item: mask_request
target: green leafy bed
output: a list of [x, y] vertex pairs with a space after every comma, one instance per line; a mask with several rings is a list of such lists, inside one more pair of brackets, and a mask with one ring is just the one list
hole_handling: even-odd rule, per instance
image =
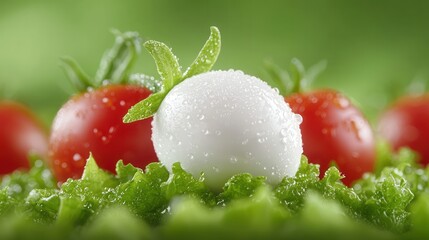
[[116, 176], [99, 169], [93, 158], [89, 158], [82, 178], [78, 180], [69, 180], [58, 189], [51, 174], [41, 160], [34, 161], [33, 167], [28, 173], [16, 172], [2, 179], [0, 194], [0, 239], [226, 239], [305, 239], [313, 237], [335, 239], [411, 239], [429, 237], [429, 229], [426, 225], [429, 220], [429, 169], [422, 169], [414, 163], [414, 154], [406, 148], [396, 154], [391, 153], [382, 145], [379, 149], [377, 173], [367, 175], [350, 189], [340, 182], [341, 174], [335, 167], [330, 168], [320, 180], [318, 166], [311, 164], [303, 156], [300, 168], [295, 177], [287, 177], [277, 186], [268, 185], [263, 177], [255, 177], [245, 173], [234, 176], [225, 185], [222, 192], [213, 192], [205, 186], [203, 174], [198, 180], [182, 169], [177, 162], [170, 173], [159, 163], [151, 163], [144, 171], [118, 161]]

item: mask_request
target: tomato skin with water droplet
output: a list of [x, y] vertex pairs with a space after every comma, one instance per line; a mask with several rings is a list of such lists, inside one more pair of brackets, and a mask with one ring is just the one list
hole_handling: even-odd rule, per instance
[[418, 96], [404, 96], [391, 105], [381, 116], [378, 123], [378, 131], [381, 137], [384, 139], [396, 150], [402, 147], [408, 147], [415, 151], [419, 154], [421, 164], [425, 166], [429, 164], [429, 149], [428, 145], [429, 133], [429, 94]]
[[152, 118], [128, 124], [122, 122], [123, 117], [131, 106], [148, 97], [151, 93], [147, 88], [131, 85], [109, 85], [73, 97], [60, 109], [53, 122], [49, 145], [49, 156], [54, 173], [60, 183], [70, 178], [79, 178], [82, 174], [86, 161], [91, 151], [99, 167], [114, 173], [117, 160], [123, 160], [125, 164], [130, 163], [137, 167], [143, 168], [149, 163], [157, 160], [151, 137], [151, 124]]
[[375, 160], [375, 142], [372, 130], [368, 122], [357, 108], [342, 94], [332, 90], [319, 90], [311, 92], [294, 94], [286, 97], [285, 99], [295, 113], [299, 114], [303, 117], [303, 121], [300, 126], [303, 140], [303, 145], [304, 153], [312, 163], [320, 164], [321, 176], [332, 164], [336, 165], [345, 177], [342, 182], [350, 186], [354, 181], [362, 177], [363, 173], [373, 171]]
[[28, 157], [31, 153], [43, 158], [47, 155], [47, 133], [35, 116], [27, 107], [12, 101], [1, 101], [0, 104], [0, 175], [9, 174], [16, 170], [28, 169], [30, 166]]

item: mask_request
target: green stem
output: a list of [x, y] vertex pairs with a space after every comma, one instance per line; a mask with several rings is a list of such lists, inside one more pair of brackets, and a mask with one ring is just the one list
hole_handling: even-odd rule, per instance
[[268, 78], [266, 79], [265, 79], [268, 84], [273, 87], [278, 89], [280, 94], [283, 95], [287, 95], [288, 92], [290, 92], [291, 84], [291, 80], [289, 74], [274, 63], [271, 61], [266, 60], [264, 64], [265, 69], [268, 74]]
[[278, 88], [281, 95], [286, 96], [295, 93], [299, 93], [303, 91], [307, 90], [317, 76], [326, 69], [327, 63], [326, 61], [322, 61], [316, 64], [311, 67], [306, 71], [304, 65], [298, 59], [294, 58], [291, 62], [291, 69], [290, 73], [274, 64], [275, 63], [267, 62], [265, 64], [265, 69], [268, 74], [270, 79], [266, 82], [273, 87]]
[[99, 68], [97, 72], [95, 77], [94, 82], [96, 86], [100, 86], [105, 79], [111, 83], [123, 83], [127, 81], [127, 72], [131, 69], [132, 65], [135, 61], [137, 55], [141, 50], [141, 41], [138, 33], [134, 32], [128, 32], [122, 33], [116, 30], [111, 31], [116, 35], [115, 43], [113, 47], [105, 53], [100, 63]]
[[306, 77], [305, 68], [301, 61], [300, 62], [297, 58], [293, 58], [291, 61], [291, 67], [293, 78], [293, 82], [292, 93], [299, 93], [302, 91], [304, 83], [305, 84], [306, 84], [306, 80], [305, 75]]
[[90, 87], [94, 87], [94, 85], [88, 76], [74, 59], [70, 57], [62, 57], [60, 59], [62, 63], [61, 66], [64, 70], [66, 74], [76, 89], [81, 92], [85, 91]]

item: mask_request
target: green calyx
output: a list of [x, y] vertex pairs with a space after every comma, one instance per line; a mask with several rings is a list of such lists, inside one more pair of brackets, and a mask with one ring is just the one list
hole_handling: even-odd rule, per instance
[[151, 40], [144, 43], [144, 47], [149, 51], [155, 61], [160, 78], [161, 76], [162, 85], [159, 91], [154, 93], [145, 99], [133, 106], [123, 118], [124, 123], [128, 123], [148, 118], [155, 114], [164, 98], [172, 88], [184, 80], [191, 77], [211, 70], [217, 59], [221, 48], [221, 38], [220, 33], [217, 27], [211, 27], [211, 33], [209, 38], [190, 67], [183, 73], [177, 58], [172, 52], [170, 48], [161, 42]]
[[137, 32], [128, 32], [122, 33], [116, 30], [111, 31], [115, 36], [115, 42], [112, 48], [105, 52], [100, 62], [98, 70], [96, 73], [94, 78], [89, 77], [74, 59], [70, 57], [62, 57], [62, 67], [74, 86], [77, 90], [83, 92], [92, 87], [95, 88], [101, 86], [106, 82], [114, 84], [118, 84], [127, 83], [129, 80], [129, 72], [138, 55], [141, 51], [141, 40]]
[[307, 89], [317, 77], [321, 73], [326, 69], [327, 63], [325, 60], [318, 63], [314, 65], [307, 70], [305, 68], [301, 61], [295, 58], [291, 60], [290, 72], [280, 67], [271, 61], [265, 61], [265, 71], [268, 73], [269, 77], [266, 81], [269, 85], [278, 89], [281, 95], [285, 96], [289, 95], [293, 93], [298, 93], [303, 91]]

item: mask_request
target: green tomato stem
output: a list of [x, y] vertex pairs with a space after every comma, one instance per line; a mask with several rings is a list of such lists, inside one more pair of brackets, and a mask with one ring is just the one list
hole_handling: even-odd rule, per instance
[[99, 67], [94, 80], [95, 85], [99, 86], [106, 80], [112, 83], [123, 83], [127, 82], [126, 77], [127, 72], [131, 69], [132, 65], [135, 61], [136, 57], [141, 51], [141, 41], [138, 33], [134, 32], [128, 32], [122, 33], [116, 30], [112, 30], [113, 34], [116, 35], [115, 43], [111, 49], [106, 52], [101, 60]]
[[297, 58], [293, 58], [291, 62], [291, 68], [293, 79], [293, 84], [292, 93], [300, 93], [304, 87], [303, 85], [306, 84], [306, 77], [305, 68], [301, 61], [300, 62]]
[[283, 95], [287, 95], [290, 91], [291, 93], [292, 82], [291, 80], [288, 72], [283, 70], [277, 65], [273, 62], [268, 60], [264, 62], [264, 68], [268, 75], [268, 78], [264, 79], [269, 85], [273, 87], [278, 89], [280, 94]]
[[318, 63], [309, 68], [307, 71], [301, 61], [295, 58], [291, 60], [291, 68], [290, 73], [269, 61], [265, 63], [265, 70], [268, 74], [269, 78], [266, 82], [273, 87], [278, 88], [281, 95], [286, 96], [295, 93], [299, 93], [307, 90], [312, 83], [317, 77], [318, 75], [326, 69], [327, 63], [325, 60]]
[[78, 91], [82, 92], [86, 91], [89, 87], [95, 87], [90, 79], [90, 78], [73, 58], [69, 57], [62, 57], [60, 59], [62, 63], [61, 66], [70, 80], [71, 82]]

